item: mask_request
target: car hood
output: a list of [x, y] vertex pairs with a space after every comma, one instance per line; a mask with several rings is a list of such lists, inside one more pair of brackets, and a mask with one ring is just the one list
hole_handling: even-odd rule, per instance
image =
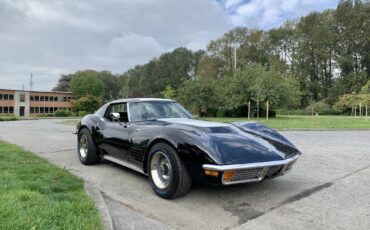
[[262, 162], [278, 160], [282, 160], [300, 153], [295, 146], [279, 133], [258, 123], [252, 122], [241, 122], [228, 124], [224, 123], [204, 121], [193, 119], [159, 119], [161, 121], [172, 124], [185, 133], [201, 145], [213, 159], [216, 159], [218, 164], [236, 164]]

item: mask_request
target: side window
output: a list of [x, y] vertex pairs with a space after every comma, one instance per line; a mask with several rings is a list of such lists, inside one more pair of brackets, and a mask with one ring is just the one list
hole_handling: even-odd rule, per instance
[[109, 107], [106, 115], [106, 119], [110, 121], [113, 121], [111, 117], [111, 114], [114, 113], [119, 113], [120, 115], [120, 121], [123, 122], [128, 122], [127, 104], [125, 103], [121, 103], [119, 104], [114, 104]]

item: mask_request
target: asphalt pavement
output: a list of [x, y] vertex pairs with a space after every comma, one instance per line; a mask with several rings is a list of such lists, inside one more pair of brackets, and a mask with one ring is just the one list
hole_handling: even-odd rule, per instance
[[76, 136], [72, 134], [74, 126], [62, 124], [62, 119], [42, 119], [10, 122], [0, 122], [0, 139], [22, 146], [55, 164], [94, 184], [103, 194], [116, 229], [307, 229], [370, 229], [370, 131], [286, 131], [282, 133], [304, 153], [300, 158], [291, 172], [285, 176], [264, 181], [260, 183], [216, 188], [195, 185], [186, 196], [173, 200], [164, 200], [154, 194], [145, 176], [110, 162], [105, 162], [92, 166], [84, 166], [78, 160], [76, 150]]

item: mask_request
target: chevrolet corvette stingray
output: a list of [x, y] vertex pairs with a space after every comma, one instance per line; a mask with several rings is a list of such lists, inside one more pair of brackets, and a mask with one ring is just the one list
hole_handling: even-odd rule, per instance
[[158, 196], [168, 199], [178, 197], [185, 194], [189, 191], [193, 180], [206, 185], [227, 185], [261, 181], [266, 178], [271, 178], [283, 175], [291, 170], [301, 153], [294, 145], [279, 133], [261, 124], [252, 122], [219, 123], [194, 119], [190, 113], [174, 100], [150, 98], [133, 98], [116, 100], [106, 104], [93, 114], [83, 117], [76, 128], [78, 138], [77, 147], [79, 160], [86, 165], [96, 164], [102, 159], [114, 162], [144, 174], [148, 176], [150, 185]]

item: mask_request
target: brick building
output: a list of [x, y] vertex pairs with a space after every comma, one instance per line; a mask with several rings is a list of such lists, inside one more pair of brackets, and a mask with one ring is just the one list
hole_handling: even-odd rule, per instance
[[45, 115], [54, 113], [57, 109], [63, 109], [70, 110], [71, 106], [70, 100], [74, 97], [71, 92], [63, 92], [41, 91], [26, 91], [18, 90], [0, 89], [0, 115], [6, 115], [23, 116], [27, 117], [30, 116]]

